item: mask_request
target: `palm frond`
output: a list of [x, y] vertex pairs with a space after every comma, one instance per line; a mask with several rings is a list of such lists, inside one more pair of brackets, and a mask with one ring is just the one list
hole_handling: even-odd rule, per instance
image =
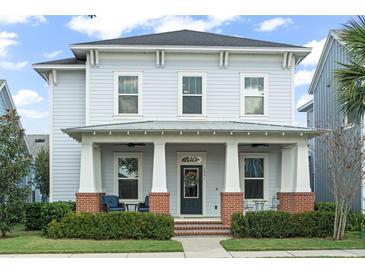
[[344, 25], [341, 34], [341, 38], [345, 43], [345, 49], [349, 54], [352, 60], [356, 62], [361, 64], [365, 64], [365, 16], [358, 16], [357, 19], [351, 19], [348, 23]]
[[365, 66], [359, 64], [352, 61], [348, 64], [341, 64], [342, 68], [336, 71], [335, 70], [335, 74], [339, 88], [338, 89], [338, 94], [337, 98], [339, 103], [340, 109], [346, 116], [357, 122], [361, 121], [363, 114], [365, 111]]

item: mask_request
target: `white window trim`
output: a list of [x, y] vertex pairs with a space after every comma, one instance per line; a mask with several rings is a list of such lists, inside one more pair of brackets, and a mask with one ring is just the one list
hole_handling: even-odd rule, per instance
[[138, 199], [120, 199], [121, 202], [124, 202], [129, 203], [127, 202], [134, 203], [141, 202], [143, 199], [143, 153], [139, 153], [119, 152], [118, 153], [114, 153], [114, 159], [113, 163], [114, 171], [113, 190], [113, 194], [118, 196], [119, 198], [119, 194], [118, 173], [118, 159], [121, 158], [134, 157], [138, 158]]
[[269, 174], [269, 153], [240, 153], [240, 183], [242, 191], [245, 192], [244, 171], [244, 162], [245, 158], [263, 158], [264, 160], [264, 171], [263, 194], [263, 199], [256, 199], [258, 198], [252, 199], [245, 199], [249, 201], [256, 200], [265, 200], [269, 201], [269, 182], [268, 178]]
[[[143, 72], [114, 72], [114, 118], [139, 118], [143, 116]], [[118, 90], [119, 80], [119, 76], [138, 76], [138, 113], [119, 113], [119, 95]]]
[[[206, 118], [207, 112], [206, 96], [207, 90], [207, 73], [203, 72], [179, 72], [178, 75], [178, 118], [193, 118], [191, 119], [198, 118]], [[184, 77], [202, 77], [202, 114], [183, 114], [182, 95], [183, 97], [182, 89], [183, 85], [182, 84], [182, 78]]]
[[[240, 117], [243, 118], [264, 118], [268, 117], [268, 87], [269, 85], [268, 74], [240, 73]], [[245, 94], [244, 81], [246, 77], [260, 77], [264, 78], [264, 114], [245, 114]], [[254, 95], [247, 95], [250, 96], [256, 96]]]

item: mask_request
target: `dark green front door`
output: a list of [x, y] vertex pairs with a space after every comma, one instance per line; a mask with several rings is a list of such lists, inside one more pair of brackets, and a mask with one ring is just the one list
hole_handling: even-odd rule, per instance
[[181, 201], [181, 214], [202, 214], [202, 200], [203, 196], [202, 187], [202, 165], [180, 165], [180, 183], [181, 189], [180, 187]]

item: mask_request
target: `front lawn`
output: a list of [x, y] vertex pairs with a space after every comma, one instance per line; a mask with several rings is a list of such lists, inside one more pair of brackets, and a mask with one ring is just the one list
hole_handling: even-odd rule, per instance
[[360, 232], [347, 232], [344, 240], [340, 241], [336, 241], [329, 238], [287, 238], [283, 239], [273, 238], [255, 238], [233, 239], [225, 240], [221, 242], [222, 246], [228, 251], [257, 251], [280, 250], [308, 250], [331, 249], [365, 249], [365, 240], [360, 239]]
[[181, 243], [171, 240], [166, 240], [162, 241], [158, 240], [89, 240], [67, 239], [49, 239], [42, 235], [41, 231], [25, 231], [23, 226], [18, 226], [13, 233], [9, 233], [7, 239], [0, 238], [0, 254], [28, 254], [32, 253], [36, 254], [41, 253], [118, 253], [141, 252], [179, 252], [183, 251]]

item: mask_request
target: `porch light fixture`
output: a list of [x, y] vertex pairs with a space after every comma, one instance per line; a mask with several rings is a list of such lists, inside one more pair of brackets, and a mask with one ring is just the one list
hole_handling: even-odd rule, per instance
[[131, 132], [127, 131], [127, 135], [130, 135], [130, 133]]
[[93, 133], [94, 137], [96, 134], [95, 130]]
[[109, 135], [113, 134], [111, 133], [113, 132], [109, 131]]
[[233, 132], [230, 132], [230, 135], [233, 135]]
[[216, 133], [217, 132], [213, 131], [213, 135], [216, 135]]
[[164, 135], [164, 131], [163, 132], [162, 130], [161, 135]]
[[201, 134], [199, 133], [201, 132], [197, 131], [197, 135]]
[[266, 137], [268, 134], [268, 132], [265, 132]]
[[144, 135], [147, 135], [147, 131], [144, 131]]
[[183, 134], [181, 130], [180, 133], [181, 136]]
[[282, 136], [286, 135], [284, 134], [286, 133], [282, 132]]
[[250, 132], [247, 132], [247, 135], [250, 135]]

